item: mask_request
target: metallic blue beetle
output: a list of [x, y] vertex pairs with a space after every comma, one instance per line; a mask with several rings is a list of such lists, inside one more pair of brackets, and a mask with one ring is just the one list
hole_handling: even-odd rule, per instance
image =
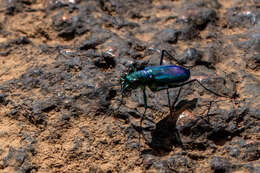
[[172, 65], [163, 65], [161, 66], [155, 66], [147, 67], [143, 70], [137, 71], [127, 75], [123, 81], [122, 91], [121, 92], [123, 93], [132, 89], [135, 89], [139, 87], [143, 88], [147, 86], [154, 92], [169, 88], [173, 88], [181, 86], [178, 84], [185, 82], [186, 80], [187, 82], [190, 77], [190, 70], [180, 66]]
[[[174, 114], [174, 110], [172, 110], [172, 105], [174, 106], [176, 103], [181, 91], [181, 87], [192, 82], [196, 82], [208, 91], [216, 95], [221, 97], [225, 97], [207, 88], [197, 79], [190, 79], [190, 70], [184, 66], [170, 65], [162, 65], [163, 59], [165, 53], [177, 62], [178, 62], [174, 57], [165, 50], [161, 50], [161, 55], [160, 66], [155, 66], [147, 67], [143, 70], [137, 71], [134, 68], [134, 72], [126, 75], [124, 78], [121, 78], [121, 92], [123, 95], [128, 92], [134, 89], [141, 88], [143, 92], [144, 104], [145, 109], [140, 122], [140, 127], [142, 127], [142, 122], [146, 113], [147, 105], [146, 86], [150, 87], [150, 90], [154, 92], [162, 90], [167, 90], [168, 101], [168, 105], [170, 110], [170, 114], [172, 118], [175, 122], [177, 117], [172, 117], [172, 111]], [[173, 104], [171, 105], [168, 88], [176, 88], [180, 87], [179, 91], [177, 95]], [[140, 142], [140, 135], [139, 137], [139, 144]]]
[[196, 82], [208, 91], [218, 96], [223, 97], [223, 96], [207, 88], [197, 79], [190, 79], [190, 71], [189, 69], [184, 67], [185, 66], [171, 65], [162, 65], [162, 64], [165, 52], [166, 53], [173, 59], [177, 62], [178, 62], [174, 57], [165, 50], [161, 50], [161, 55], [160, 66], [155, 66], [147, 67], [143, 70], [137, 71], [134, 68], [134, 72], [126, 75], [124, 78], [121, 78], [121, 93], [124, 94], [127, 92], [140, 87], [143, 91], [144, 95], [144, 103], [145, 109], [147, 106], [145, 87], [147, 86], [154, 92], [166, 89], [168, 95], [168, 89], [171, 88], [175, 88], [180, 87], [193, 82]]

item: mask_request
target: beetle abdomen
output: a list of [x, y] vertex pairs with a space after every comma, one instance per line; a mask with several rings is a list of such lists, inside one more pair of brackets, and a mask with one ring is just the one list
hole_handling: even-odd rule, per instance
[[146, 67], [145, 70], [150, 71], [150, 75], [154, 76], [153, 77], [153, 81], [158, 84], [163, 85], [165, 85], [175, 83], [180, 83], [184, 82], [188, 80], [190, 76], [190, 70], [183, 67], [174, 65], [165, 65], [163, 66], [158, 66]]

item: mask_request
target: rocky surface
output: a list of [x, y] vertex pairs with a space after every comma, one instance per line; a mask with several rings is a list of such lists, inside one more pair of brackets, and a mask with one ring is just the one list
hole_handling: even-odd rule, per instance
[[[249, 1], [237, 0], [230, 1], [218, 0], [178, 0], [174, 1], [140, 0], [133, 1], [127, 0], [91, 0], [87, 1], [75, 0], [27, 0], [1, 0], [0, 5], [0, 153], [0, 172], [6, 173], [13, 172], [23, 173], [50, 172], [185, 172], [213, 172], [260, 173], [260, 20], [260, 0]], [[192, 78], [199, 76], [205, 86], [226, 97], [218, 97], [194, 83], [184, 86], [176, 104], [172, 105], [175, 110], [174, 116], [178, 122], [171, 122], [166, 91], [154, 92], [148, 91], [148, 109], [141, 128], [139, 124], [144, 108], [142, 93], [138, 88], [121, 100], [120, 77], [129, 70], [132, 63], [138, 69], [142, 69], [146, 66], [159, 65], [160, 53], [162, 49], [168, 50], [182, 65], [191, 66]], [[172, 57], [166, 56], [163, 64], [177, 64]], [[178, 89], [169, 89], [172, 102], [178, 93]], [[139, 141], [140, 131], [144, 132]]]

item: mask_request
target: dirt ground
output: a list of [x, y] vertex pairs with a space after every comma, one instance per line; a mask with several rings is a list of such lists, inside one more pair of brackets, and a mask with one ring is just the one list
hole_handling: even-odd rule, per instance
[[[112, 172], [132, 172], [225, 173], [260, 173], [260, 167], [260, 0], [254, 0], [134, 0], [0, 0], [0, 173], [16, 172], [21, 173], [74, 173], [89, 172], [93, 173]], [[170, 107], [175, 110], [171, 116], [166, 91], [153, 92], [147, 89], [148, 108], [141, 127], [140, 120], [144, 111], [143, 92], [139, 89], [133, 90], [122, 98], [120, 80], [134, 65], [139, 71], [148, 66], [159, 65], [161, 50], [167, 50], [173, 57], [165, 56], [163, 63], [190, 66], [191, 78], [197, 78], [208, 88], [218, 94], [211, 93], [194, 82], [183, 86], [178, 101]], [[169, 90], [172, 103], [178, 92], [178, 87]], [[177, 120], [172, 122], [172, 116]]]

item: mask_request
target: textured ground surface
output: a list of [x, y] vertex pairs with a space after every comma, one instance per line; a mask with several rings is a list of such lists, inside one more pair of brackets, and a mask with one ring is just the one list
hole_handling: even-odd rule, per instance
[[[81, 0], [0, 0], [0, 172], [38, 173], [54, 172], [58, 173], [95, 172], [183, 172], [207, 173], [211, 172], [260, 173], [260, 0], [161, 0]], [[191, 70], [192, 76], [204, 76], [202, 81], [206, 86], [220, 94], [228, 97], [218, 97], [206, 91], [197, 84], [190, 84], [183, 87], [176, 109], [175, 117], [179, 117], [176, 124], [170, 120], [166, 91], [154, 93], [148, 91], [148, 108], [142, 128], [145, 136], [139, 145], [138, 137], [141, 130], [139, 125], [140, 117], [144, 111], [142, 93], [139, 89], [134, 91], [126, 98], [118, 110], [121, 99], [119, 81], [122, 74], [128, 71], [129, 65], [134, 63], [138, 70], [150, 65], [158, 65], [160, 54], [158, 50], [166, 49], [184, 65], [194, 66]], [[169, 64], [177, 63], [171, 58], [166, 56], [164, 63]], [[173, 101], [178, 89], [170, 89], [170, 96]]]

